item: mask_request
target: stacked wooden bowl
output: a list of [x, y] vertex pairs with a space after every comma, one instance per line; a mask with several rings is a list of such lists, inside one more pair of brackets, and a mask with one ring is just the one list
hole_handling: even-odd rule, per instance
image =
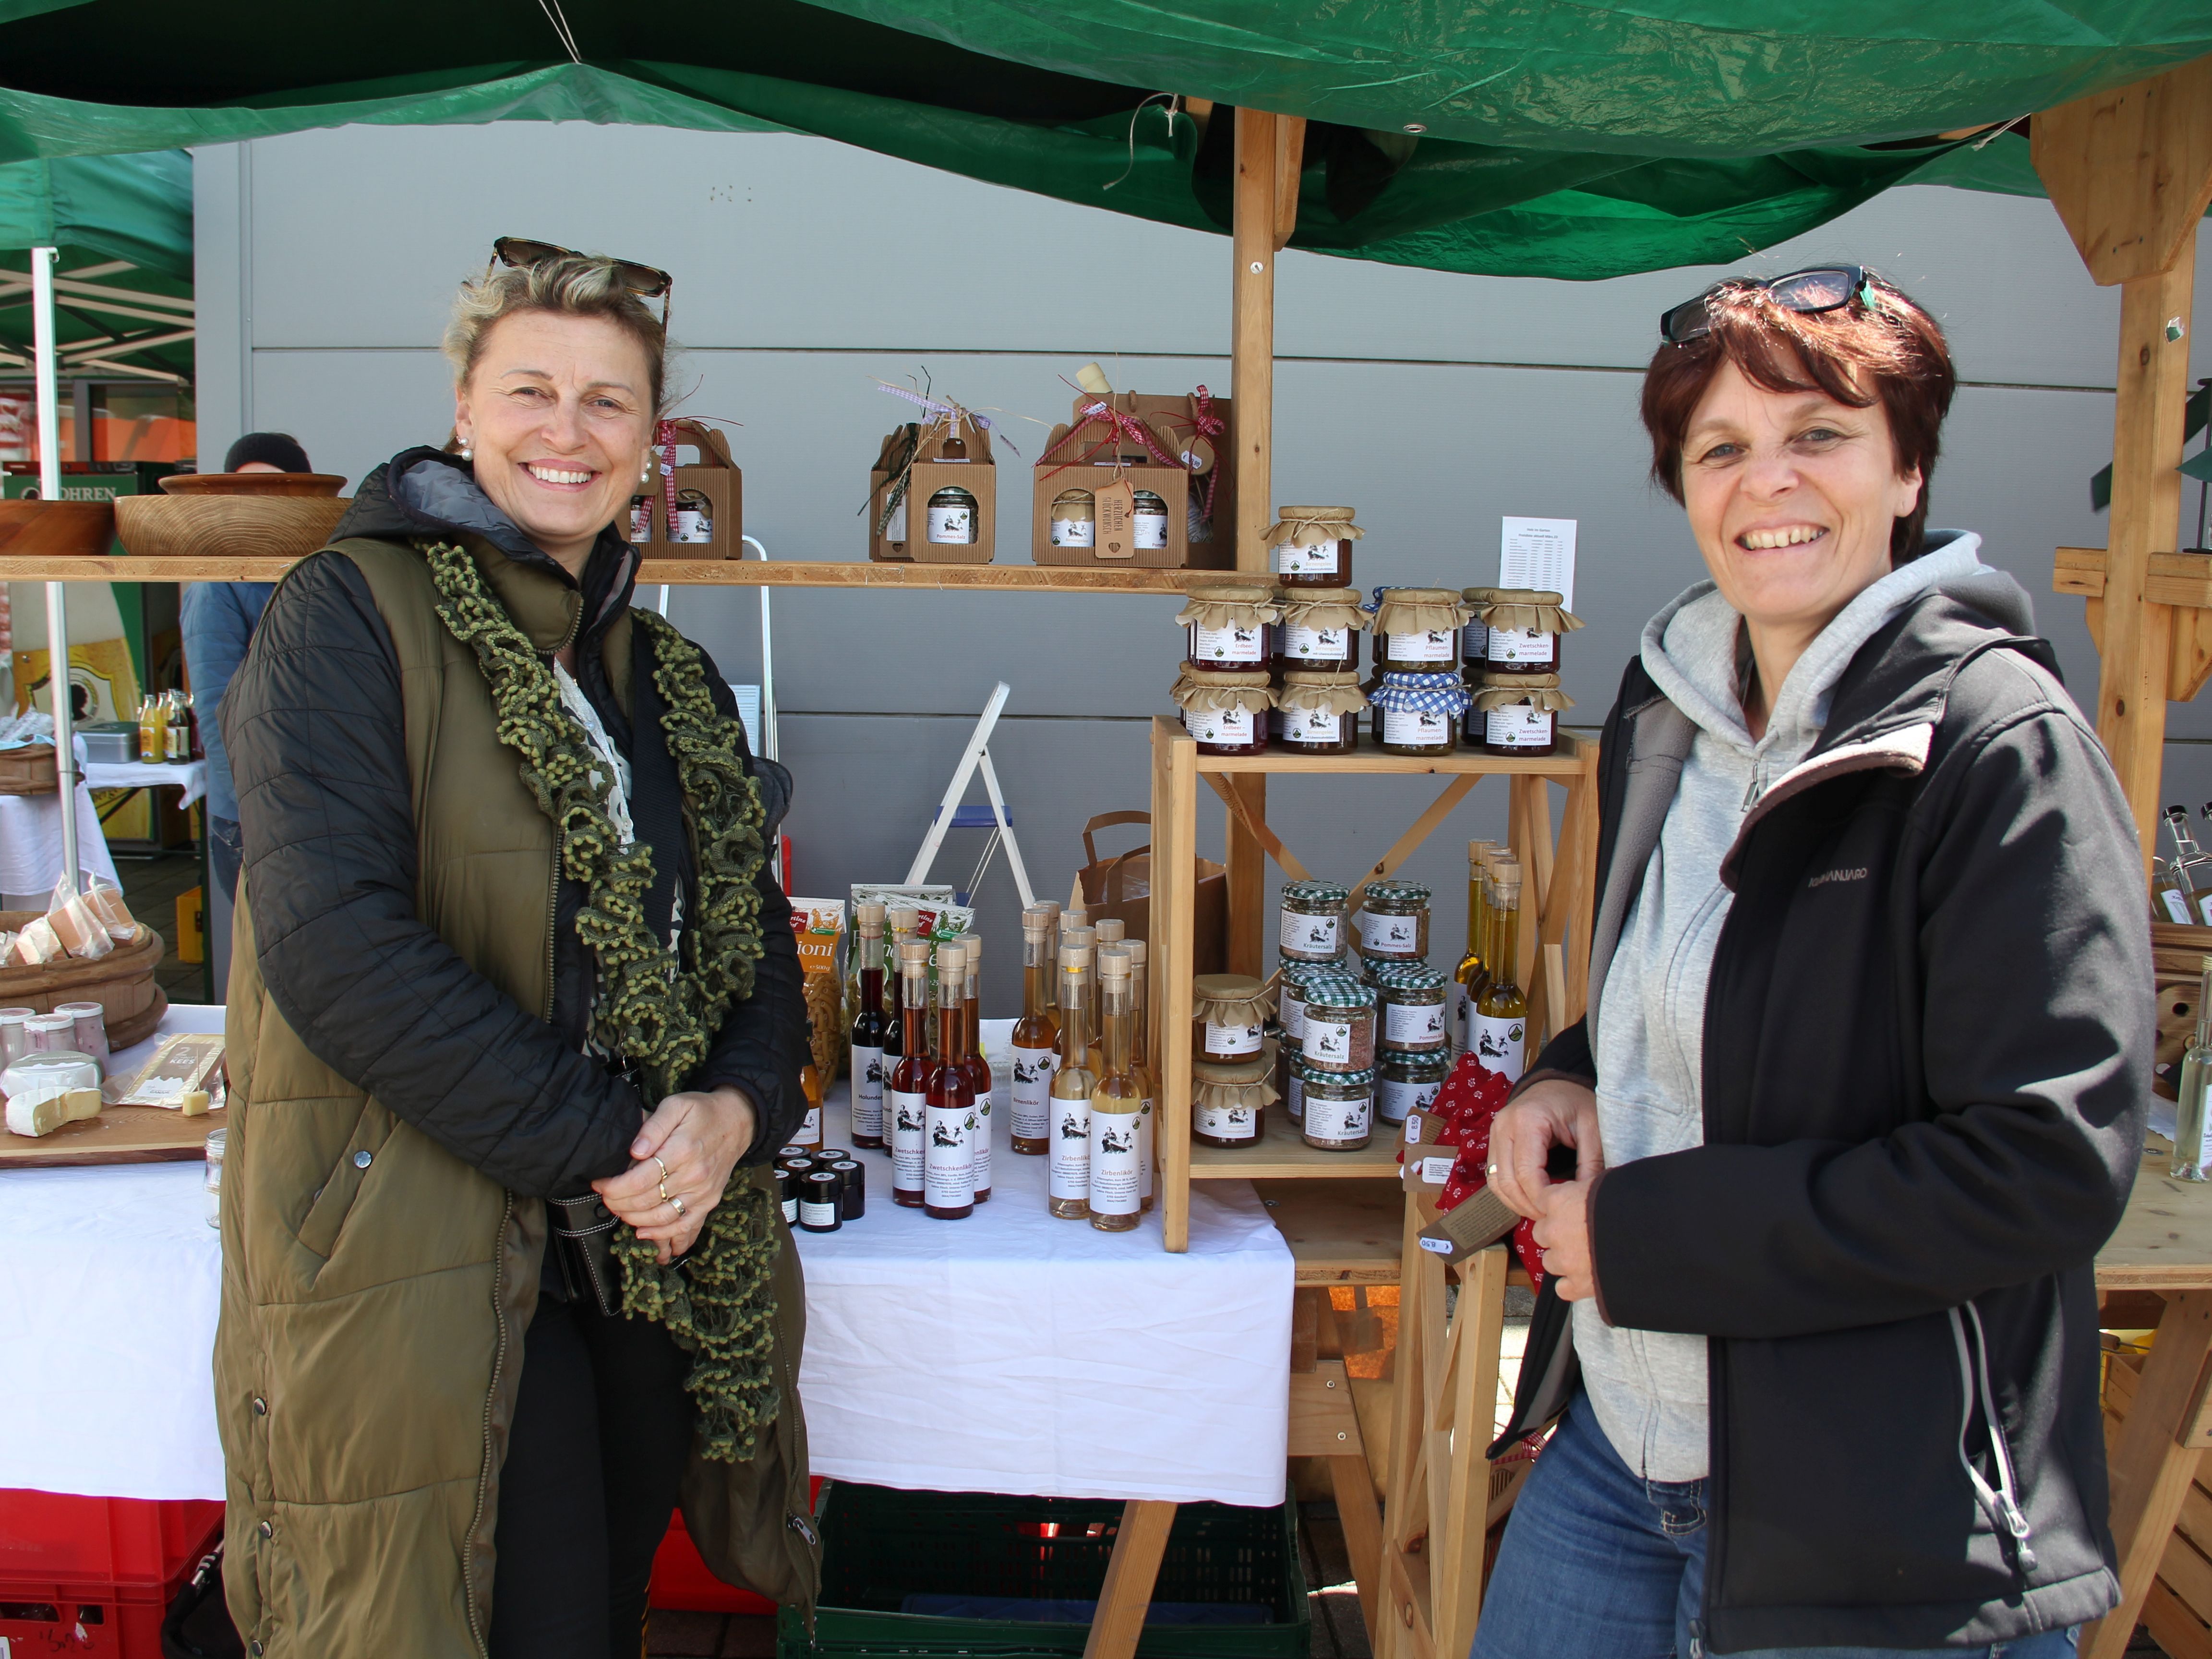
[[109, 553], [115, 532], [115, 514], [111, 502], [58, 501], [29, 499], [0, 501], [0, 556], [100, 556]]
[[177, 475], [161, 479], [164, 495], [118, 497], [114, 504], [115, 532], [131, 555], [140, 556], [191, 557], [204, 561], [252, 557], [298, 560], [324, 545], [351, 501], [337, 494], [347, 480], [337, 475], [249, 472]]

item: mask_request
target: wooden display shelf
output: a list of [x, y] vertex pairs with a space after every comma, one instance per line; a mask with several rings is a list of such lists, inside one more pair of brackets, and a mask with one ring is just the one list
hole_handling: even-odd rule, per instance
[[1188, 1179], [1337, 1180], [1395, 1177], [1398, 1171], [1396, 1137], [1389, 1127], [1378, 1124], [1367, 1146], [1357, 1152], [1332, 1152], [1307, 1145], [1281, 1103], [1267, 1109], [1264, 1136], [1249, 1147], [1232, 1150], [1197, 1144], [1188, 1145]]
[[1354, 1182], [1258, 1181], [1254, 1187], [1292, 1253], [1297, 1285], [1398, 1285], [1401, 1271], [1401, 1237], [1406, 1199], [1394, 1167], [1391, 1175]]

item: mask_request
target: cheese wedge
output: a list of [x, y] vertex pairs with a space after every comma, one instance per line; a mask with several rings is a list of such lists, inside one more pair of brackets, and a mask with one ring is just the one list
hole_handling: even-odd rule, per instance
[[210, 1098], [209, 1093], [203, 1090], [183, 1091], [179, 1098], [179, 1109], [183, 1116], [192, 1117], [207, 1115], [210, 1109]]
[[102, 1106], [101, 1091], [95, 1087], [78, 1087], [68, 1091], [62, 1096], [65, 1121], [74, 1121], [89, 1119], [97, 1115]]
[[31, 1138], [44, 1137], [70, 1121], [63, 1099], [67, 1091], [33, 1089], [26, 1091], [9, 1099], [5, 1116], [6, 1127], [12, 1133]]

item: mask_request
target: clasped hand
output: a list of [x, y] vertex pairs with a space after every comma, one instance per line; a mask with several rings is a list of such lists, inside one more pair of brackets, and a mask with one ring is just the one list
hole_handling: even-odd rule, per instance
[[[1556, 1279], [1561, 1298], [1571, 1302], [1594, 1296], [1595, 1286], [1589, 1232], [1588, 1202], [1590, 1188], [1603, 1167], [1595, 1096], [1589, 1087], [1563, 1079], [1548, 1079], [1532, 1085], [1498, 1114], [1492, 1128], [1488, 1182], [1511, 1210], [1536, 1222], [1534, 1237], [1541, 1251], [1544, 1272]], [[1556, 1146], [1571, 1147], [1576, 1155], [1576, 1176], [1571, 1181], [1553, 1181], [1545, 1165]]]
[[593, 1182], [593, 1188], [611, 1212], [658, 1249], [658, 1259], [664, 1266], [690, 1249], [726, 1190], [732, 1171], [753, 1143], [758, 1122], [753, 1103], [739, 1090], [727, 1086], [710, 1092], [686, 1092], [668, 1096], [647, 1119], [630, 1147], [634, 1165], [623, 1174]]

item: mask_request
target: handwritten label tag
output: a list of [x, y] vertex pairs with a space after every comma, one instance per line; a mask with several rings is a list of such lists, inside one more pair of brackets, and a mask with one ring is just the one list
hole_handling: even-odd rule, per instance
[[1096, 526], [1095, 556], [1100, 559], [1133, 559], [1137, 550], [1133, 509], [1133, 489], [1125, 477], [1117, 477], [1115, 481], [1098, 489], [1093, 496]]

